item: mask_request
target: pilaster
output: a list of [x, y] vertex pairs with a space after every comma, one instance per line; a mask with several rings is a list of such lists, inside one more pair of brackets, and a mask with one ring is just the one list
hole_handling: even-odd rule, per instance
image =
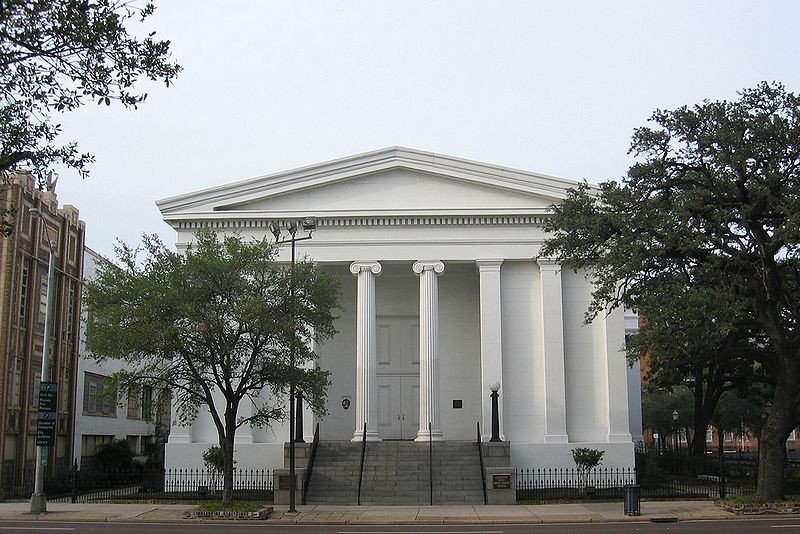
[[501, 273], [502, 259], [480, 259], [476, 261], [479, 273], [480, 309], [480, 346], [481, 360], [482, 440], [487, 441], [491, 438], [492, 405], [490, 395], [491, 385], [496, 382], [501, 385], [500, 396], [498, 400], [498, 409], [501, 440], [505, 441], [503, 419], [502, 334], [501, 299]]
[[568, 443], [566, 405], [566, 393], [564, 340], [561, 265], [551, 260], [540, 257], [537, 261], [540, 269], [539, 301], [543, 335], [541, 349], [544, 356], [545, 416], [544, 443]]

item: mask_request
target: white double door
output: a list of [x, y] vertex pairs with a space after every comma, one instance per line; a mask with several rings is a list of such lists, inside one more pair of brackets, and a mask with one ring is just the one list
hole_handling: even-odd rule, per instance
[[389, 440], [396, 439], [409, 440], [415, 438], [419, 429], [419, 321], [417, 317], [397, 316], [378, 316], [377, 323], [376, 355], [377, 359], [377, 393], [378, 431], [382, 439]]

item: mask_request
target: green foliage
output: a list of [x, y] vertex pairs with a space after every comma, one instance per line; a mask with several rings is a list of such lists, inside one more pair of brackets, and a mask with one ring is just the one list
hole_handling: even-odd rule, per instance
[[[685, 428], [692, 421], [693, 413], [693, 401], [691, 392], [686, 387], [679, 387], [672, 391], [644, 389], [642, 399], [642, 412], [643, 426], [659, 434], [660, 444], [663, 448], [665, 437], [672, 434], [678, 429]], [[673, 411], [678, 411], [678, 421], [673, 420]]]
[[92, 470], [114, 473], [121, 472], [129, 472], [137, 469], [139, 465], [134, 458], [135, 456], [126, 440], [120, 439], [103, 445], [99, 447], [93, 459], [91, 466]]
[[[800, 144], [800, 98], [777, 83], [765, 83], [742, 91], [737, 101], [708, 101], [670, 111], [658, 110], [651, 116], [652, 125], [634, 131], [631, 152], [637, 159], [622, 182], [608, 181], [594, 188], [584, 184], [569, 193], [544, 226], [553, 236], [543, 248], [542, 255], [559, 261], [565, 266], [590, 272], [594, 290], [587, 320], [617, 305], [634, 309], [675, 339], [672, 350], [676, 362], [687, 351], [704, 372], [717, 372], [712, 358], [742, 357], [758, 361], [775, 385], [775, 399], [762, 436], [762, 471], [759, 475], [759, 494], [771, 499], [780, 496], [782, 451], [787, 433], [800, 418], [796, 400], [800, 381], [800, 307]], [[671, 332], [669, 326], [698, 304], [700, 310]], [[720, 395], [725, 383], [715, 389]], [[705, 351], [718, 345], [722, 350]]]
[[[328, 373], [313, 365], [317, 355], [311, 350], [312, 340], [318, 345], [334, 335], [334, 314], [338, 293], [338, 279], [308, 261], [296, 264], [294, 306], [290, 298], [291, 269], [274, 261], [276, 247], [267, 240], [248, 242], [237, 236], [219, 237], [211, 231], [201, 231], [184, 255], [171, 252], [155, 237], [145, 237], [143, 258], [132, 248], [122, 244], [118, 250], [120, 265], [100, 265], [96, 280], [86, 285], [85, 299], [92, 312], [87, 329], [87, 346], [99, 359], [118, 358], [127, 362], [127, 369], [113, 376], [121, 392], [135, 391], [143, 385], [170, 391], [178, 422], [187, 423], [194, 419], [200, 409], [208, 410], [217, 431], [223, 455], [225, 495], [231, 497], [233, 462], [233, 443], [236, 430], [241, 426], [262, 427], [286, 417], [285, 399], [292, 382], [315, 413], [325, 414], [325, 397], [329, 383]], [[239, 415], [239, 405], [245, 401], [249, 408], [246, 416]], [[294, 346], [295, 366], [290, 365], [290, 348]]]
[[116, 101], [126, 107], [136, 107], [148, 97], [139, 86], [148, 81], [162, 81], [168, 85], [173, 82], [180, 70], [178, 65], [170, 61], [170, 41], [155, 39], [155, 31], [140, 39], [128, 33], [129, 22], [142, 22], [154, 12], [152, 1], [135, 2], [130, 0], [3, 0], [0, 10], [0, 173], [26, 167], [36, 176], [42, 186], [52, 178], [48, 176], [54, 164], [62, 164], [86, 175], [86, 167], [93, 159], [90, 154], [79, 152], [75, 142], [60, 143], [61, 126], [53, 118], [54, 113], [72, 111], [91, 101], [107, 106]]
[[216, 473], [222, 473], [224, 466], [224, 455], [222, 448], [218, 446], [212, 446], [204, 452], [202, 456], [204, 464], [206, 468]]
[[604, 451], [588, 448], [576, 448], [572, 450], [572, 456], [577, 468], [581, 491], [583, 493], [588, 486], [588, 481], [590, 472], [601, 464], [606, 451]]
[[605, 452], [599, 450], [588, 448], [574, 448], [572, 452], [573, 459], [576, 465], [579, 470], [588, 471], [593, 469], [601, 465]]

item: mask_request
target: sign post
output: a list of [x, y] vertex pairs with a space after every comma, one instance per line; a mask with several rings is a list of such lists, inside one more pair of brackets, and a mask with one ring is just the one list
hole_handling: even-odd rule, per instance
[[[39, 388], [39, 393], [37, 419], [36, 446], [43, 447], [48, 447], [53, 445], [55, 440], [55, 431], [57, 416], [57, 393], [58, 385], [54, 382], [41, 382]], [[42, 461], [42, 465], [46, 465], [46, 455], [43, 455]]]

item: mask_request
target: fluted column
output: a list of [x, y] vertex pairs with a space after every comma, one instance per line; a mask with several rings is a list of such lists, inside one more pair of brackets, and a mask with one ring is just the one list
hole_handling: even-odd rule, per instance
[[503, 400], [504, 396], [502, 370], [502, 332], [501, 309], [501, 273], [502, 259], [475, 260], [479, 271], [480, 313], [481, 386], [482, 410], [482, 440], [487, 441], [491, 438], [492, 404], [490, 396], [490, 385], [496, 382], [501, 384], [500, 396], [498, 400], [498, 405], [500, 432], [500, 440], [505, 440], [503, 424]]
[[[316, 417], [311, 409], [307, 399], [303, 398], [303, 427], [302, 432], [304, 441], [307, 443], [311, 443], [313, 439]], [[305, 342], [313, 354], [316, 350], [316, 344], [313, 338], [313, 327], [311, 331], [311, 337]], [[303, 363], [303, 368], [309, 370], [314, 369], [317, 365], [316, 360], [309, 360]]]
[[540, 257], [537, 261], [540, 271], [539, 302], [543, 335], [541, 347], [544, 357], [545, 413], [545, 443], [568, 443], [566, 404], [565, 355], [564, 348], [561, 267], [557, 262]]
[[357, 326], [355, 411], [356, 421], [354, 435], [351, 441], [361, 441], [364, 434], [364, 426], [366, 423], [366, 440], [371, 441], [381, 441], [377, 430], [376, 347], [376, 317], [375, 294], [375, 276], [381, 272], [381, 265], [377, 262], [353, 262], [350, 267], [351, 273], [357, 277]]
[[[440, 441], [444, 439], [440, 426], [439, 403], [438, 361], [437, 357], [438, 343], [438, 277], [444, 270], [444, 264], [440, 261], [418, 261], [413, 264], [413, 270], [420, 278], [420, 403], [420, 415], [419, 419], [420, 427], [415, 441]], [[428, 427], [430, 422], [430, 432]]]

